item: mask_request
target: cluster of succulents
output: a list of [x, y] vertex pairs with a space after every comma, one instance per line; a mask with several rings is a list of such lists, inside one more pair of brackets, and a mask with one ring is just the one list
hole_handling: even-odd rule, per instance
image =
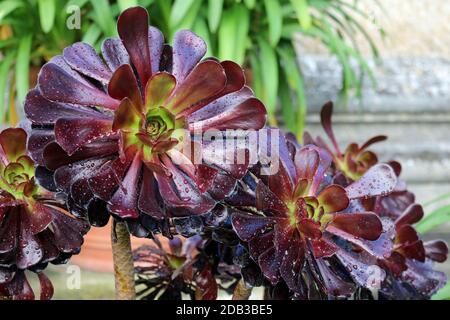
[[[377, 156], [367, 149], [371, 144], [387, 139], [380, 135], [362, 145], [352, 144], [342, 154], [334, 136], [331, 123], [332, 104], [325, 105], [322, 111], [322, 125], [334, 148], [319, 137], [314, 139], [306, 133], [302, 145], [290, 134], [266, 127], [266, 110], [247, 85], [243, 69], [234, 62], [205, 58], [206, 46], [203, 40], [190, 31], [180, 31], [174, 37], [173, 46], [167, 45], [160, 31], [148, 25], [148, 15], [145, 9], [137, 7], [124, 11], [118, 21], [118, 38], [105, 39], [99, 56], [88, 44], [76, 43], [44, 65], [39, 74], [38, 85], [29, 92], [25, 103], [26, 129], [7, 129], [0, 134], [0, 296], [19, 299], [35, 297], [24, 272], [37, 272], [41, 285], [41, 298], [50, 298], [53, 292], [51, 282], [42, 272], [49, 263], [63, 263], [79, 251], [89, 227], [104, 227], [111, 218], [125, 223], [133, 236], [153, 238], [155, 245], [135, 251], [138, 296], [143, 299], [180, 299], [185, 295], [195, 299], [216, 299], [220, 288], [232, 291], [240, 280], [250, 287], [264, 285], [267, 298], [302, 299], [367, 298], [428, 298], [446, 283], [445, 275], [433, 269], [433, 261], [446, 261], [448, 250], [443, 241], [423, 242], [412, 225], [423, 217], [423, 211], [399, 177], [401, 168], [397, 162], [379, 163]], [[271, 138], [254, 146], [237, 142], [225, 133], [231, 130], [251, 132]], [[267, 151], [279, 163], [276, 172], [267, 171]], [[250, 150], [256, 152], [256, 161], [250, 161]], [[243, 154], [243, 161], [236, 161], [235, 154]], [[216, 138], [204, 139], [211, 131]], [[162, 238], [168, 238], [169, 251]], [[245, 133], [238, 138], [247, 142]]]

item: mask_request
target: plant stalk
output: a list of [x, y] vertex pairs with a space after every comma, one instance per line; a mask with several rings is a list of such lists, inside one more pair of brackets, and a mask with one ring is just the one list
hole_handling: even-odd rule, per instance
[[130, 236], [125, 223], [114, 220], [112, 224], [111, 240], [114, 266], [115, 283], [116, 295], [116, 300], [135, 300], [136, 297], [133, 259], [131, 245]]
[[232, 300], [248, 300], [252, 292], [252, 287], [248, 287], [243, 279], [241, 279], [238, 283], [233, 293]]

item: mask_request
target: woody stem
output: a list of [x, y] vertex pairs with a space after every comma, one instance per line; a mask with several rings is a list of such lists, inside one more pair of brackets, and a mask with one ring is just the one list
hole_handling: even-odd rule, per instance
[[134, 274], [134, 268], [131, 245], [130, 236], [125, 223], [114, 220], [112, 226], [111, 238], [114, 268], [116, 296], [116, 300], [135, 300], [136, 296]]
[[232, 300], [248, 300], [252, 292], [252, 287], [248, 287], [243, 279], [241, 279], [238, 283], [234, 290], [232, 298]]

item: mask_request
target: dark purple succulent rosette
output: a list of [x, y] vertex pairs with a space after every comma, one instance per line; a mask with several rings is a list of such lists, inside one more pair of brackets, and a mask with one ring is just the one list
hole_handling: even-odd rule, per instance
[[[399, 179], [399, 183], [391, 194], [361, 201], [362, 205], [367, 209], [374, 212], [383, 219], [389, 219], [391, 228], [388, 232], [391, 236], [394, 244], [392, 252], [388, 258], [380, 260], [379, 264], [394, 278], [410, 287], [409, 290], [395, 291], [396, 287], [387, 286], [380, 289], [384, 294], [397, 299], [400, 295], [404, 298], [429, 298], [446, 283], [446, 277], [444, 273], [434, 270], [434, 262], [441, 263], [447, 261], [448, 251], [447, 244], [440, 240], [423, 241], [415, 229], [414, 224], [419, 222], [424, 216], [423, 208], [415, 202], [415, 196], [407, 190], [406, 184]], [[396, 162], [389, 163], [399, 178], [401, 171], [401, 165]]]
[[321, 123], [325, 132], [332, 144], [332, 149], [328, 145], [320, 136], [314, 139], [307, 133], [305, 133], [305, 142], [308, 143], [314, 144], [328, 151], [332, 158], [335, 167], [338, 172], [348, 179], [355, 181], [359, 179], [363, 175], [373, 166], [378, 163], [378, 158], [376, 154], [368, 149], [372, 144], [384, 141], [388, 138], [383, 135], [376, 136], [371, 138], [360, 146], [355, 143], [351, 143], [343, 153], [338, 144], [333, 131], [332, 124], [333, 102], [329, 102], [323, 106], [321, 112]]
[[368, 286], [369, 267], [376, 264], [378, 258], [382, 258], [390, 253], [392, 242], [383, 234], [383, 224], [375, 213], [363, 211], [355, 212], [349, 209], [349, 205], [354, 199], [369, 198], [389, 194], [394, 188], [397, 182], [395, 174], [391, 167], [385, 164], [379, 164], [372, 167], [357, 181], [345, 187], [330, 183], [328, 176], [331, 160], [327, 151], [312, 145], [300, 146], [295, 142], [280, 136], [279, 169], [276, 174], [265, 176], [256, 174], [256, 187], [254, 193], [254, 210], [250, 212], [243, 207], [236, 206], [239, 210], [232, 215], [233, 227], [240, 239], [247, 243], [250, 255], [258, 264], [266, 278], [274, 285], [282, 281], [286, 283], [289, 289], [299, 297], [309, 297], [308, 287], [319, 286], [324, 294], [330, 296], [349, 296], [355, 291], [355, 283], [361, 286]]
[[24, 270], [30, 270], [38, 274], [41, 286], [41, 298], [51, 298], [53, 290], [51, 283], [41, 271], [50, 263], [58, 264], [66, 262], [72, 255], [78, 253], [83, 242], [83, 237], [88, 229], [87, 224], [72, 217], [65, 209], [60, 207], [53, 194], [39, 186], [35, 180], [35, 169], [33, 160], [28, 156], [26, 148], [27, 134], [22, 128], [10, 128], [0, 132], [0, 278], [0, 295], [20, 299], [34, 299], [34, 294], [25, 276]]
[[77, 43], [65, 49], [63, 55], [55, 57], [43, 67], [39, 75], [38, 86], [29, 93], [25, 105], [26, 116], [33, 122], [33, 132], [29, 140], [29, 147], [32, 155], [41, 167], [42, 179], [53, 173], [57, 189], [67, 194], [71, 211], [87, 218], [93, 226], [106, 225], [110, 212], [117, 217], [129, 221], [134, 233], [139, 236], [148, 236], [156, 223], [170, 217], [204, 214], [212, 209], [217, 202], [231, 193], [237, 180], [245, 174], [248, 164], [226, 165], [204, 152], [203, 162], [196, 163], [192, 154], [187, 155], [181, 151], [188, 145], [200, 147], [204, 151], [221, 147], [219, 143], [198, 141], [193, 135], [211, 130], [244, 129], [260, 129], [265, 125], [266, 109], [245, 84], [244, 72], [238, 65], [230, 61], [219, 62], [213, 59], [201, 60], [206, 52], [205, 42], [191, 31], [183, 30], [175, 34], [172, 46], [165, 44], [163, 36], [159, 30], [148, 25], [148, 13], [144, 8], [136, 7], [123, 11], [118, 20], [119, 38], [106, 39], [102, 46], [102, 59], [89, 44]]
[[153, 240], [156, 246], [143, 246], [134, 251], [135, 270], [137, 277], [136, 285], [138, 298], [144, 300], [182, 300], [182, 294], [189, 295], [192, 300], [214, 300], [217, 298], [218, 288], [211, 266], [207, 261], [203, 261], [199, 253], [202, 249], [204, 245], [204, 241], [201, 236], [197, 235], [189, 238], [175, 237], [169, 241], [169, 250], [166, 250], [156, 236]]

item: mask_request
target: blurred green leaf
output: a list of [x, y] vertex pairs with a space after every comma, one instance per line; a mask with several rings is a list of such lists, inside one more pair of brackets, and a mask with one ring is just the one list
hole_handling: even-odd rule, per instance
[[83, 36], [82, 41], [87, 43], [91, 45], [91, 46], [95, 46], [95, 45], [101, 34], [101, 30], [100, 29], [96, 24], [92, 24]]
[[[256, 1], [257, 0], [244, 0], [244, 2], [247, 8], [249, 9], [253, 9], [255, 7]], [[279, 0], [275, 0], [277, 1]]]
[[450, 198], [450, 193], [445, 193], [423, 204], [424, 207], [429, 206], [443, 200], [448, 199]]
[[415, 225], [417, 231], [422, 234], [426, 233], [435, 228], [443, 224], [450, 222], [450, 205], [445, 205], [435, 210], [426, 216], [420, 221]]
[[105, 36], [112, 36], [116, 34], [116, 22], [111, 10], [111, 7], [107, 0], [90, 0], [94, 10], [95, 15], [93, 16], [95, 21], [97, 21]]
[[41, 26], [43, 31], [47, 33], [53, 28], [55, 17], [55, 7], [56, 5], [55, 0], [38, 0], [39, 13]]
[[220, 60], [232, 60], [242, 65], [245, 59], [245, 54], [247, 47], [250, 22], [249, 10], [245, 6], [236, 5], [231, 9], [226, 11], [223, 15], [219, 30], [218, 45], [219, 46], [218, 53]]
[[268, 19], [269, 23], [269, 36], [270, 44], [274, 47], [277, 45], [280, 39], [282, 30], [283, 18], [281, 11], [281, 7], [278, 1], [268, 0], [264, 0], [264, 2], [266, 9]]
[[13, 0], [5, 0], [0, 3], [0, 22], [1, 24], [4, 17], [5, 19], [5, 17], [16, 9], [22, 6], [23, 5], [21, 2]]
[[117, 1], [118, 3], [119, 9], [121, 12], [128, 8], [137, 6], [138, 5], [138, 1], [136, 0], [119, 0]]
[[4, 123], [5, 119], [6, 111], [5, 107], [7, 104], [5, 100], [6, 98], [7, 87], [10, 71], [12, 67], [16, 53], [15, 51], [10, 51], [2, 60], [0, 63], [0, 124]]
[[257, 55], [256, 52], [252, 51], [249, 54], [250, 65], [251, 69], [250, 68], [249, 72], [251, 76], [251, 79], [250, 79], [253, 90], [256, 96], [261, 98], [263, 94], [261, 93], [263, 92], [262, 87], [262, 77], [261, 64]]
[[223, 4], [224, 0], [209, 0], [208, 5], [208, 19], [209, 27], [212, 33], [216, 32], [219, 26], [220, 21], [223, 9]]
[[303, 78], [300, 72], [300, 69], [297, 62], [297, 56], [295, 50], [291, 47], [286, 46], [278, 48], [278, 50], [280, 57], [281, 64], [286, 78], [287, 84], [292, 91], [296, 93], [296, 103], [295, 107], [296, 113], [290, 116], [294, 119], [295, 126], [291, 131], [295, 133], [299, 141], [301, 142], [303, 132], [305, 125], [306, 116], [307, 112], [307, 105], [304, 87]]
[[294, 9], [298, 19], [299, 23], [304, 30], [308, 30], [312, 25], [312, 18], [309, 12], [308, 0], [291, 0]]
[[275, 114], [277, 102], [277, 98], [279, 77], [278, 62], [277, 57], [275, 52], [266, 40], [260, 37], [258, 40], [258, 44], [260, 51], [260, 61], [262, 66], [264, 66], [264, 71], [262, 72], [263, 94], [263, 101], [266, 105], [269, 116], [272, 120], [270, 121], [275, 121]]
[[207, 46], [207, 50], [206, 57], [213, 56], [212, 50], [213, 50], [211, 42], [211, 40], [208, 27], [204, 19], [202, 18], [198, 18], [195, 23], [193, 29], [196, 34], [197, 34], [202, 38], [203, 38]]
[[296, 132], [296, 125], [295, 121], [296, 117], [296, 110], [293, 103], [293, 98], [291, 95], [291, 91], [288, 84], [286, 79], [287, 77], [283, 71], [282, 75], [280, 78], [279, 94], [281, 109], [285, 127], [292, 132]]
[[198, 16], [199, 9], [202, 4], [202, 0], [194, 0], [188, 12], [181, 20], [176, 26], [176, 28], [172, 31], [175, 32], [182, 29], [192, 29], [193, 26]]
[[448, 283], [435, 294], [431, 297], [431, 300], [450, 300], [450, 283]]
[[22, 38], [20, 41], [17, 54], [16, 63], [16, 71], [15, 75], [16, 79], [16, 85], [18, 100], [21, 105], [24, 101], [26, 96], [29, 88], [29, 73], [30, 55], [32, 39], [31, 35]]
[[188, 12], [191, 7], [194, 3], [195, 0], [175, 0], [172, 6], [170, 18], [171, 25], [174, 26], [178, 26]]

